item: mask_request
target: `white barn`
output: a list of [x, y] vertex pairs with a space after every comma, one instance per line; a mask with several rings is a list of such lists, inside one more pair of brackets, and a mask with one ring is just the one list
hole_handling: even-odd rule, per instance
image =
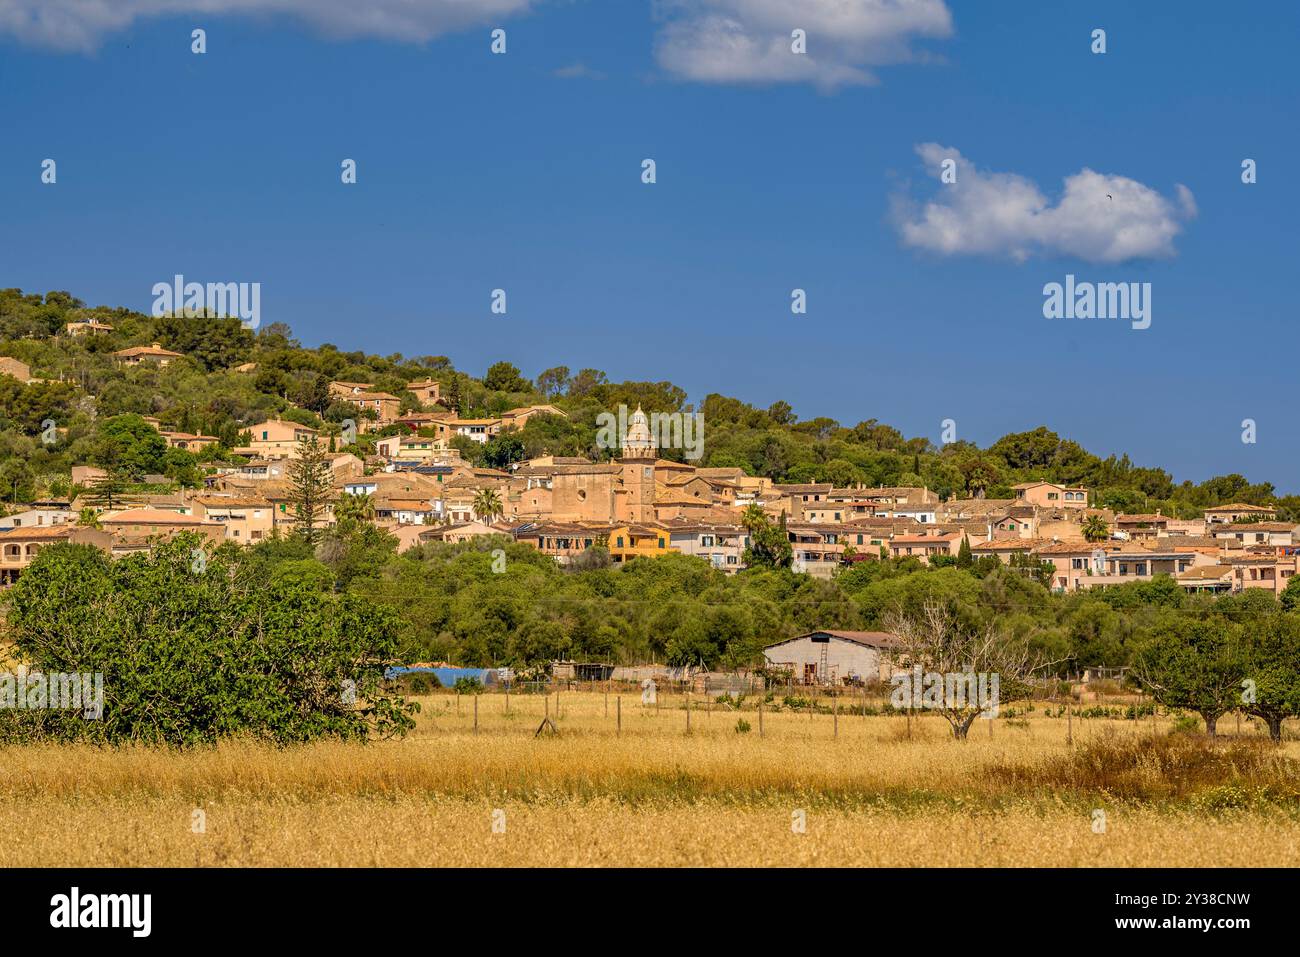
[[886, 632], [819, 630], [788, 639], [765, 648], [764, 653], [768, 665], [791, 671], [795, 684], [839, 684], [848, 679], [869, 682], [888, 681], [893, 671], [890, 653], [898, 646], [898, 638]]

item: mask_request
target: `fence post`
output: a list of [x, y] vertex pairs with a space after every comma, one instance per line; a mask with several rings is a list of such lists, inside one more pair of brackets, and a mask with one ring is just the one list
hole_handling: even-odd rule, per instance
[[616, 696], [616, 703], [617, 720], [616, 728], [616, 736], [621, 736], [621, 696]]
[[834, 722], [833, 727], [833, 737], [838, 738], [838, 699], [835, 699], [833, 707]]
[[478, 718], [478, 700], [479, 696], [475, 693], [474, 697], [473, 720], [473, 731], [476, 736], [478, 733], [478, 727], [479, 723]]
[[1066, 707], [1067, 717], [1067, 746], [1072, 746], [1072, 710], [1070, 705], [1067, 701]]
[[691, 729], [691, 719], [690, 696], [688, 692], [685, 699], [686, 721], [686, 732], [689, 736]]
[[764, 731], [762, 701], [760, 701], [758, 705], [758, 718], [759, 738], [763, 737]]
[[505, 687], [505, 714], [508, 716], [510, 712], [510, 687], [508, 682]]

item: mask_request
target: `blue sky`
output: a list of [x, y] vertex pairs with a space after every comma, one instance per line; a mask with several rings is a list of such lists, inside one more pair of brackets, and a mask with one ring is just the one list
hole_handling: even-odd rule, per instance
[[[421, 3], [285, 0], [269, 15], [258, 0], [123, 0], [101, 21], [84, 19], [70, 0], [0, 0], [0, 98], [7, 142], [0, 152], [0, 285], [71, 291], [90, 302], [150, 309], [152, 285], [179, 273], [195, 281], [260, 281], [263, 322], [286, 321], [305, 343], [410, 355], [444, 354], [473, 375], [506, 358], [531, 376], [552, 365], [602, 368], [614, 379], [672, 379], [697, 400], [714, 390], [764, 407], [785, 398], [802, 418], [877, 419], [938, 442], [943, 419], [980, 444], [1042, 423], [1099, 454], [1120, 453], [1195, 481], [1231, 471], [1300, 491], [1294, 405], [1296, 208], [1298, 7], [1291, 4], [1040, 2], [757, 0], [433, 0]], [[1151, 282], [1152, 323], [1044, 319], [1042, 286], [1070, 274], [1096, 282]], [[941, 184], [919, 147], [960, 158], [957, 189]], [[789, 28], [808, 30], [805, 60], [788, 53]], [[507, 54], [490, 54], [491, 28], [507, 30]], [[57, 159], [58, 184], [40, 184], [40, 162]], [[492, 289], [507, 290], [508, 315], [490, 313]], [[339, 182], [344, 157], [358, 161], [358, 184]], [[1241, 184], [1242, 159], [1258, 161], [1258, 184]], [[807, 290], [808, 314], [790, 313], [793, 288]], [[193, 28], [207, 30], [207, 54], [190, 53]], [[641, 183], [642, 159], [657, 161], [657, 183]], [[1089, 51], [1094, 28], [1106, 29], [1106, 54]], [[1257, 421], [1257, 444], [1240, 441], [1244, 418]], [[1120, 206], [1100, 205], [1098, 191], [1117, 193]]]

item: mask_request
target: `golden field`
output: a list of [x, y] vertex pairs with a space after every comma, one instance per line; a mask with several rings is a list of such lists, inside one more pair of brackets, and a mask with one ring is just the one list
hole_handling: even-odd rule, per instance
[[[403, 740], [283, 749], [237, 742], [187, 752], [46, 745], [5, 748], [0, 773], [0, 866], [220, 865], [423, 866], [808, 865], [841, 866], [1300, 866], [1300, 742], [1269, 745], [1255, 725], [1224, 718], [1220, 742], [1171, 732], [1173, 720], [1073, 719], [1073, 745], [1066, 745], [1067, 721], [1036, 709], [1015, 718], [976, 723], [967, 742], [953, 742], [942, 719], [930, 714], [908, 723], [897, 717], [764, 710], [762, 738], [751, 698], [741, 713], [693, 701], [688, 735], [683, 698], [661, 696], [660, 708], [642, 708], [635, 693], [622, 695], [622, 733], [615, 733], [616, 695], [568, 692], [555, 696], [520, 695], [480, 695], [475, 734], [472, 697], [424, 696], [417, 730]], [[560, 732], [533, 737], [547, 707]], [[736, 733], [741, 717], [753, 730]]]

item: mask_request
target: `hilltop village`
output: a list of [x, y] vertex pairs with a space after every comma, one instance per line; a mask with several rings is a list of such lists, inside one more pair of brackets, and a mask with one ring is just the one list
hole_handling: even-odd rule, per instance
[[[243, 442], [207, 469], [201, 487], [154, 493], [125, 491], [107, 505], [95, 492], [110, 472], [93, 466], [72, 467], [73, 498], [28, 501], [0, 520], [0, 581], [12, 584], [46, 543], [63, 540], [87, 542], [118, 555], [147, 548], [151, 540], [194, 531], [212, 541], [250, 545], [291, 531], [297, 519], [290, 482], [290, 466], [307, 443], [325, 445], [331, 493], [321, 509], [322, 524], [333, 522], [340, 501], [364, 500], [367, 516], [396, 537], [402, 550], [433, 541], [456, 542], [489, 535], [506, 535], [565, 564], [599, 545], [615, 564], [674, 553], [696, 556], [731, 574], [745, 568], [753, 522], [759, 514], [789, 537], [793, 571], [828, 579], [844, 566], [880, 558], [914, 558], [927, 565], [991, 555], [1008, 564], [1028, 558], [1053, 565], [1049, 588], [1067, 592], [1171, 575], [1189, 594], [1261, 588], [1280, 594], [1300, 566], [1300, 528], [1267, 506], [1231, 503], [1204, 509], [1200, 517], [1179, 519], [1158, 512], [1131, 514], [1092, 506], [1088, 488], [1043, 481], [1018, 482], [1009, 497], [941, 497], [928, 487], [839, 487], [829, 482], [786, 484], [733, 467], [705, 467], [661, 457], [650, 417], [639, 407], [628, 417], [626, 432], [608, 461], [550, 454], [527, 458], [499, 470], [468, 463], [454, 439], [485, 444], [520, 430], [532, 419], [567, 414], [552, 403], [511, 408], [494, 417], [465, 418], [443, 406], [440, 381], [431, 378], [407, 383], [413, 404], [368, 382], [330, 380], [329, 398], [355, 408], [357, 416], [344, 424], [373, 438], [369, 454], [339, 446], [346, 437], [281, 417], [263, 421], [240, 433]], [[167, 429], [157, 417], [139, 417], [170, 448], [197, 454], [221, 445], [219, 437]], [[186, 357], [156, 343], [114, 351], [119, 364], [162, 367]], [[30, 384], [31, 369], [14, 358], [3, 358], [0, 373]], [[69, 336], [100, 332], [71, 323]]]

